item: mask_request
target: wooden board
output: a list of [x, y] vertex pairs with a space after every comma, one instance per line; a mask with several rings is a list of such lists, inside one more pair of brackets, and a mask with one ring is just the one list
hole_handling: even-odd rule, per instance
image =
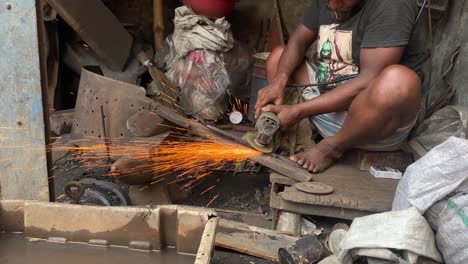
[[290, 202], [283, 199], [279, 196], [273, 195], [270, 198], [270, 206], [276, 210], [293, 212], [305, 215], [310, 215], [327, 217], [348, 220], [352, 220], [358, 217], [361, 217], [369, 215], [374, 213], [360, 210], [334, 207], [317, 205], [303, 204]]
[[1, 81], [0, 90], [0, 137], [0, 177], [1, 199], [9, 199], [38, 200], [49, 201], [49, 195], [45, 142], [45, 134], [44, 113], [42, 97], [37, 21], [36, 10], [36, 0], [18, 0], [9, 2], [10, 8], [6, 8], [6, 2], [2, 2], [0, 14], [0, 30], [1, 34], [0, 49], [0, 77]]
[[253, 256], [277, 262], [278, 260], [278, 252], [279, 248], [287, 248], [296, 242], [297, 238], [281, 234], [271, 230], [259, 228], [232, 221], [220, 220], [215, 242], [217, 246], [233, 250]]
[[[338, 164], [334, 166], [325, 172], [314, 176], [314, 180], [331, 186], [335, 189], [334, 193], [327, 195], [317, 195], [307, 194], [299, 191], [294, 188], [288, 188], [283, 192], [277, 194], [272, 187], [272, 197], [270, 203], [273, 208], [305, 214], [316, 215], [349, 219], [359, 216], [383, 212], [391, 210], [393, 200], [396, 188], [398, 184], [398, 180], [377, 179], [369, 174], [349, 165]], [[279, 182], [280, 175], [276, 175], [271, 177], [275, 182]]]
[[255, 213], [232, 210], [214, 208], [210, 208], [215, 211], [216, 211], [217, 215], [220, 219], [237, 222], [243, 223], [252, 226], [268, 229], [272, 228], [272, 219], [260, 213]]
[[101, 0], [47, 0], [49, 3], [59, 14], [83, 39], [106, 65], [111, 69], [115, 71], [121, 71], [123, 70], [129, 56], [133, 41], [132, 37], [120, 23], [110, 10], [105, 6]]

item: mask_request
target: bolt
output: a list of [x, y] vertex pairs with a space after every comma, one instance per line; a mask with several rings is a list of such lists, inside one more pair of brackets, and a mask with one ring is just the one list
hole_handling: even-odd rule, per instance
[[7, 10], [11, 10], [12, 6], [11, 3], [7, 2], [6, 4], [5, 2], [5, 7]]

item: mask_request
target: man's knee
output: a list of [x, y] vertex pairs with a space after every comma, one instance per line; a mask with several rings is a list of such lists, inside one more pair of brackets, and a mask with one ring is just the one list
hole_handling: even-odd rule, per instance
[[386, 68], [382, 72], [374, 81], [371, 86], [371, 94], [375, 103], [390, 106], [401, 105], [407, 103], [416, 102], [419, 100], [421, 85], [421, 81], [418, 75], [413, 70], [401, 65], [393, 65]]
[[272, 66], [276, 67], [277, 66], [282, 55], [284, 51], [285, 47], [285, 46], [280, 45], [280, 46], [275, 47], [272, 51], [267, 60], [267, 66]]

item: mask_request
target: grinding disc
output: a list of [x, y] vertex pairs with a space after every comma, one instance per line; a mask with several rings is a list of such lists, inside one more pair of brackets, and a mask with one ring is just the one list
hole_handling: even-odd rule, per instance
[[321, 195], [330, 194], [334, 192], [334, 188], [328, 185], [322, 183], [314, 182], [302, 182], [294, 185], [295, 188], [300, 191], [305, 193]]
[[268, 146], [261, 146], [259, 145], [255, 142], [256, 134], [255, 132], [249, 132], [245, 134], [243, 138], [248, 142], [250, 146], [259, 151], [265, 153], [269, 153], [273, 152], [274, 148], [274, 144], [273, 143]]

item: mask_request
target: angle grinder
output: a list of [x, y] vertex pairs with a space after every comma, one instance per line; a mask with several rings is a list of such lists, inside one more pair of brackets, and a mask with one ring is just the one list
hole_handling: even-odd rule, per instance
[[280, 121], [276, 114], [272, 112], [262, 112], [259, 117], [257, 121], [255, 127], [257, 132], [252, 132], [245, 134], [244, 138], [253, 148], [264, 153], [270, 153], [275, 151], [279, 146], [279, 137]]

